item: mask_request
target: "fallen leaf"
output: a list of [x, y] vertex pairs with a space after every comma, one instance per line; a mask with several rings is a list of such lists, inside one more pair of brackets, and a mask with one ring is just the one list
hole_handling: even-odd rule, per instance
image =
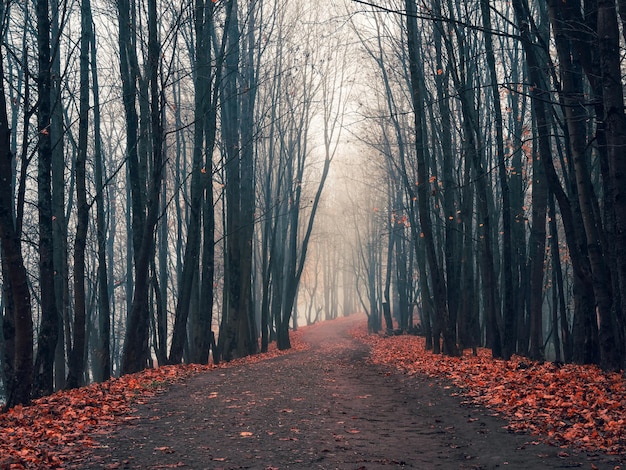
[[153, 450], [160, 451], [167, 454], [171, 454], [175, 453], [175, 451], [169, 447], [165, 446], [161, 447], [157, 447]]
[[605, 372], [591, 365], [539, 363], [515, 355], [508, 361], [492, 359], [490, 350], [479, 347], [477, 356], [467, 349], [460, 358], [435, 354], [425, 349], [425, 338], [409, 335], [392, 336], [368, 335], [365, 325], [351, 330], [352, 336], [370, 345], [372, 362], [393, 367], [409, 375], [418, 373], [441, 379], [449, 380], [454, 389], [453, 395], [462, 395], [472, 402], [490, 409], [493, 414], [502, 416], [508, 420], [508, 429], [514, 432], [531, 433], [552, 444], [577, 447], [592, 451], [599, 451], [620, 455], [626, 452], [626, 386], [626, 382], [620, 373]]
[[[0, 415], [0, 469], [40, 468], [67, 468], [67, 462], [77, 461], [79, 456], [98, 444], [94, 436], [103, 436], [110, 432], [116, 424], [142, 419], [132, 412], [136, 404], [147, 403], [151, 397], [163, 391], [168, 386], [194, 375], [259, 362], [275, 357], [307, 349], [307, 345], [302, 341], [300, 332], [295, 332], [290, 335], [292, 349], [287, 351], [279, 351], [273, 342], [268, 352], [234, 360], [217, 366], [194, 364], [158, 367], [76, 389], [59, 392], [36, 400], [29, 406], [17, 406]], [[128, 461], [119, 463], [115, 462], [105, 467], [113, 469], [129, 465]], [[163, 452], [174, 451], [168, 448], [161, 447], [154, 449]], [[210, 392], [209, 398], [218, 398], [218, 392]]]

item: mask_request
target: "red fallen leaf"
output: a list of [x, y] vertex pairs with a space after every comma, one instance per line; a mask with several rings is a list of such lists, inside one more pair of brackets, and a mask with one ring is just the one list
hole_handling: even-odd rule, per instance
[[157, 447], [153, 450], [160, 451], [167, 454], [171, 454], [175, 453], [175, 451], [169, 447], [165, 446], [161, 446], [163, 447]]
[[626, 453], [626, 435], [623, 431], [626, 425], [626, 382], [621, 374], [603, 372], [598, 367], [568, 364], [557, 366], [550, 363], [538, 363], [516, 356], [507, 361], [493, 359], [489, 350], [480, 348], [476, 357], [466, 350], [461, 357], [436, 356], [424, 348], [425, 339], [409, 335], [386, 337], [368, 334], [364, 324], [351, 332], [354, 337], [370, 345], [372, 361], [394, 367], [408, 374], [418, 373], [449, 380], [469, 399], [492, 410], [509, 420], [509, 429], [538, 435], [554, 444], [576, 446], [587, 450], [621, 454]]
[[[140, 419], [131, 413], [133, 405], [147, 400], [161, 391], [165, 386], [182, 380], [195, 374], [235, 366], [239, 364], [259, 362], [266, 359], [306, 349], [307, 345], [301, 341], [301, 333], [296, 332], [291, 335], [292, 349], [288, 351], [279, 351], [273, 343], [269, 352], [221, 364], [217, 366], [184, 365], [159, 367], [73, 390], [64, 391], [33, 401], [31, 406], [17, 406], [0, 415], [0, 469], [15, 469], [63, 468], [65, 463], [78, 460], [79, 456], [91, 447], [99, 445], [93, 437], [106, 435], [115, 423]], [[109, 464], [108, 468], [120, 468], [129, 462]]]

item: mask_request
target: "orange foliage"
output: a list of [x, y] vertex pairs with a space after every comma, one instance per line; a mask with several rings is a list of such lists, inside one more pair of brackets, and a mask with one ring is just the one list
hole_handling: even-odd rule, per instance
[[17, 406], [0, 415], [0, 470], [63, 468], [68, 462], [80, 460], [80, 454], [89, 448], [98, 445], [97, 437], [110, 431], [112, 424], [134, 419], [132, 415], [133, 406], [145, 402], [151, 397], [163, 391], [169, 385], [202, 372], [256, 362], [293, 351], [303, 350], [305, 346], [297, 332], [291, 335], [292, 350], [279, 352], [273, 344], [268, 353], [255, 355], [214, 366], [189, 365], [163, 366], [73, 390], [58, 392], [50, 396], [36, 400], [29, 406]]
[[508, 361], [493, 359], [489, 350], [480, 349], [476, 357], [468, 349], [461, 358], [433, 354], [425, 349], [425, 338], [407, 335], [388, 337], [368, 335], [362, 330], [356, 330], [351, 333], [372, 347], [372, 360], [377, 363], [392, 365], [409, 374], [422, 374], [449, 380], [460, 389], [460, 393], [474, 402], [496, 411], [509, 421], [508, 428], [516, 432], [527, 432], [541, 436], [552, 444], [575, 447], [617, 454], [626, 454], [626, 382], [621, 374], [604, 372], [595, 366], [566, 364], [540, 363], [516, 356]]

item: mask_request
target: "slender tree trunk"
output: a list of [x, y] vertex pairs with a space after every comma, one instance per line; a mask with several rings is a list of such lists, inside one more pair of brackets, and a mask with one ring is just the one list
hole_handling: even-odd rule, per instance
[[515, 351], [515, 318], [519, 315], [514, 300], [512, 248], [512, 225], [510, 191], [506, 166], [506, 158], [504, 146], [504, 135], [502, 109], [494, 49], [493, 44], [490, 7], [488, 0], [481, 0], [481, 8], [483, 25], [486, 32], [485, 37], [486, 58], [490, 76], [494, 115], [494, 122], [496, 133], [496, 156], [501, 194], [502, 216], [502, 265], [504, 317], [503, 340], [503, 358], [509, 358]]
[[[509, 183], [512, 224], [511, 232], [513, 253], [512, 252], [514, 296], [512, 300], [513, 308], [517, 313], [514, 317], [506, 315], [505, 320], [505, 332], [509, 327], [514, 338], [508, 337], [508, 341], [514, 353], [520, 352], [518, 335], [526, 302], [527, 269], [526, 271], [527, 247], [525, 208], [525, 181], [523, 163], [523, 150], [524, 126], [526, 111], [526, 101], [521, 102], [514, 96], [509, 96], [508, 105], [511, 110], [507, 124], [513, 131], [511, 141], [513, 148], [511, 159], [511, 167]], [[512, 68], [512, 80], [515, 84], [527, 81], [522, 73], [523, 54], [516, 42], [512, 54], [512, 63], [521, 65]], [[509, 324], [507, 328], [506, 324], [507, 320]]]
[[[211, 48], [208, 24], [212, 20], [213, 10], [212, 3], [201, 0], [196, 2], [195, 27], [196, 32], [195, 61], [195, 80], [194, 143], [191, 182], [191, 196], [189, 210], [189, 221], [187, 229], [187, 239], [182, 267], [182, 274], [179, 280], [179, 293], [169, 358], [170, 363], [175, 364], [181, 361], [187, 333], [187, 321], [192, 291], [193, 279], [199, 271], [203, 203], [205, 190], [210, 187], [211, 172], [207, 170], [204, 160], [204, 135], [212, 93], [211, 85], [212, 81], [210, 59]], [[212, 147], [205, 150], [208, 155], [212, 155]], [[198, 355], [196, 351], [194, 360], [196, 363]]]
[[242, 69], [241, 69], [243, 92], [240, 98], [241, 115], [248, 117], [240, 123], [241, 137], [241, 193], [240, 197], [241, 223], [239, 242], [240, 243], [242, 287], [244, 296], [242, 297], [241, 314], [247, 316], [246, 327], [242, 325], [241, 334], [247, 334], [247, 338], [243, 338], [245, 342], [245, 349], [240, 350], [240, 354], [255, 354], [258, 349], [257, 339], [258, 335], [254, 313], [253, 284], [253, 245], [255, 221], [255, 168], [254, 164], [255, 148], [255, 107], [258, 84], [257, 85], [256, 42], [255, 31], [257, 26], [256, 19], [255, 2], [249, 2], [247, 14], [247, 30], [245, 37], [246, 48], [242, 55]]
[[[65, 158], [64, 131], [61, 80], [61, 62], [60, 54], [56, 53], [52, 59], [52, 74], [55, 78], [51, 80], [52, 100], [52, 117], [50, 126], [52, 147], [52, 208], [54, 216], [53, 227], [54, 265], [57, 272], [55, 279], [55, 294], [57, 306], [59, 323], [59, 338], [57, 342], [55, 362], [55, 389], [61, 389], [65, 388], [66, 370], [66, 356], [65, 339], [69, 342], [70, 338], [65, 338], [63, 333], [65, 322], [69, 322], [69, 282], [67, 252], [68, 238], [67, 233], [68, 229], [65, 213]], [[51, 32], [52, 44], [59, 45], [61, 38], [59, 8], [58, 2], [51, 2]]]
[[[552, 0], [550, 12], [561, 66], [562, 93], [569, 140], [569, 145], [572, 156], [578, 201], [585, 234], [578, 235], [586, 240], [584, 248], [588, 254], [588, 268], [580, 267], [579, 250], [568, 243], [573, 252], [572, 261], [575, 269], [581, 279], [592, 283], [600, 322], [600, 352], [603, 366], [610, 369], [619, 368], [622, 354], [617, 338], [620, 333], [614, 314], [616, 307], [611, 290], [610, 270], [602, 240], [602, 222], [596, 208], [597, 204], [593, 190], [588, 163], [585, 123], [587, 118], [584, 106], [585, 102], [580, 63], [571, 59], [573, 55], [568, 37], [572, 35], [578, 22], [572, 17], [573, 11]], [[583, 324], [589, 324], [594, 321], [594, 311], [580, 312], [589, 317]], [[593, 336], [594, 328], [585, 327], [583, 331], [589, 331], [584, 337]], [[606, 92], [606, 87], [599, 88], [592, 83], [592, 87], [602, 93]], [[604, 125], [608, 135], [608, 119], [601, 119]], [[590, 288], [577, 290], [577, 294], [590, 291]], [[597, 106], [595, 111], [603, 111], [607, 106]], [[574, 45], [578, 44], [578, 40], [571, 41]], [[583, 65], [586, 59], [581, 55]], [[593, 343], [586, 339], [584, 343]], [[588, 348], [576, 348], [582, 351]], [[609, 189], [613, 182], [609, 181]], [[597, 80], [595, 74], [592, 80]]]
[[[130, 203], [127, 219], [127, 229], [129, 249], [127, 251], [127, 308], [129, 319], [133, 316], [133, 300], [135, 296], [133, 278], [133, 259], [135, 259], [135, 272], [137, 272], [137, 259], [141, 250], [141, 244], [145, 218], [145, 212], [144, 191], [139, 168], [138, 149], [138, 134], [139, 118], [136, 107], [138, 71], [134, 37], [135, 25], [134, 15], [135, 7], [129, 0], [121, 0], [117, 2], [118, 16], [120, 60], [120, 72], [122, 84], [122, 100], [124, 105], [126, 130], [126, 150], [128, 177], [127, 195]], [[127, 347], [140, 348], [147, 335], [142, 331], [130, 330], [130, 322], [127, 326], [127, 336], [130, 341], [125, 348], [124, 355]], [[141, 357], [136, 357], [140, 352], [133, 352], [133, 356], [136, 363], [132, 368], [133, 372], [143, 368]], [[136, 319], [132, 319], [132, 323], [139, 323]]]
[[238, 78], [240, 61], [238, 8], [236, 0], [229, 0], [228, 5], [228, 14], [225, 30], [227, 44], [224, 73], [222, 84], [222, 133], [225, 149], [226, 199], [225, 299], [218, 348], [223, 359], [227, 361], [235, 357], [242, 357], [255, 352], [256, 347], [252, 340], [253, 328], [251, 321], [251, 268], [249, 268], [248, 245], [251, 241], [248, 216], [242, 205], [243, 201], [242, 184], [251, 182], [246, 174], [248, 162], [242, 151], [240, 115]]
[[[199, 334], [195, 344], [195, 348], [199, 355], [196, 359], [203, 364], [208, 363], [210, 348], [213, 352], [214, 361], [216, 356], [216, 347], [214, 334], [212, 330], [213, 317], [215, 256], [214, 237], [215, 227], [212, 185], [209, 184], [206, 190], [204, 206], [203, 229], [202, 260], [200, 294], [200, 304], [203, 310], [200, 316], [198, 324]], [[215, 120], [213, 120], [213, 132], [212, 144], [214, 144], [215, 136]], [[211, 156], [207, 156], [207, 166], [211, 167]]]
[[95, 182], [97, 190], [96, 197], [96, 222], [98, 253], [98, 272], [97, 276], [98, 288], [98, 329], [99, 335], [97, 347], [94, 380], [99, 381], [105, 381], [109, 379], [112, 371], [110, 337], [111, 314], [108, 270], [107, 265], [107, 244], [104, 199], [105, 192], [104, 181], [103, 155], [100, 128], [100, 111], [99, 88], [97, 80], [96, 53], [94, 36], [92, 36], [91, 50], [94, 103], [94, 128], [95, 150], [94, 154], [95, 164]]
[[[278, 123], [278, 106], [271, 105], [270, 110], [270, 119], [268, 135], [267, 160], [265, 171], [265, 179], [263, 187], [264, 199], [264, 220], [262, 229], [261, 256], [262, 297], [261, 302], [261, 351], [266, 352], [274, 330], [273, 321], [272, 300], [275, 295], [277, 282], [273, 275], [275, 271], [276, 259], [275, 253], [277, 241], [279, 220], [278, 215], [281, 206], [277, 195], [281, 193], [283, 180], [279, 175], [283, 173], [283, 165], [278, 164], [279, 158], [277, 154], [280, 147], [276, 139]], [[277, 71], [282, 70], [282, 64], [286, 57], [278, 51], [276, 59], [276, 64], [273, 70], [275, 78], [274, 86], [272, 87], [271, 102], [277, 101], [282, 85], [283, 75]]]
[[39, 330], [37, 354], [34, 373], [33, 393], [36, 398], [53, 393], [53, 381], [55, 350], [58, 337], [58, 313], [55, 295], [55, 278], [53, 236], [53, 222], [51, 181], [52, 149], [50, 132], [51, 114], [51, 60], [49, 6], [48, 0], [36, 0], [37, 24], [38, 60], [39, 67], [38, 78], [38, 173], [37, 177], [38, 187], [39, 235], [39, 261], [41, 300], [41, 322]]
[[383, 315], [387, 332], [391, 332], [393, 329], [393, 325], [391, 311], [392, 300], [390, 294], [390, 290], [393, 266], [393, 255], [395, 243], [395, 231], [394, 226], [396, 214], [393, 213], [390, 220], [387, 221], [388, 232], [389, 232], [388, 238], [386, 262], [385, 277], [383, 293]]
[[399, 328], [405, 332], [409, 330], [409, 293], [408, 266], [410, 262], [410, 256], [408, 256], [405, 247], [406, 243], [406, 239], [403, 234], [406, 220], [400, 220], [396, 222], [396, 230], [400, 235], [396, 234], [396, 283], [398, 294], [398, 318]]
[[561, 340], [560, 336], [562, 336], [562, 343], [563, 355], [566, 362], [571, 362], [570, 337], [564, 293], [563, 277], [561, 263], [556, 209], [553, 195], [550, 194], [548, 207], [549, 211], [549, 221], [550, 235], [549, 239], [552, 258], [552, 278], [553, 306], [552, 331], [555, 353], [555, 359], [558, 363], [563, 360], [561, 353]]
[[150, 118], [152, 142], [152, 154], [146, 217], [138, 246], [140, 247], [135, 266], [135, 284], [131, 311], [128, 318], [124, 351], [122, 359], [122, 374], [133, 373], [141, 370], [146, 367], [149, 357], [148, 345], [149, 329], [149, 315], [148, 302], [150, 265], [154, 257], [154, 249], [155, 243], [154, 230], [157, 224], [159, 216], [161, 185], [163, 174], [163, 154], [162, 99], [159, 87], [159, 80], [160, 47], [157, 35], [157, 21], [156, 0], [148, 0], [148, 65], [150, 96]]
[[461, 257], [461, 285], [460, 289], [462, 293], [460, 319], [460, 331], [465, 335], [461, 338], [463, 346], [475, 348], [482, 343], [480, 325], [477, 314], [478, 298], [477, 294], [478, 290], [474, 288], [479, 274], [475, 272], [474, 238], [474, 219], [472, 215], [474, 211], [474, 187], [471, 183], [472, 163], [469, 159], [465, 159], [463, 171], [464, 175], [461, 206], [461, 212], [459, 218], [463, 228], [463, 245]]
[[[288, 328], [289, 318], [294, 307], [299, 283], [305, 266], [306, 257], [317, 212], [325, 184], [329, 173], [332, 157], [327, 151], [319, 182], [311, 205], [310, 212], [300, 247], [299, 254], [299, 258], [294, 263], [296, 268], [293, 276], [288, 276], [289, 281], [283, 306], [283, 319], [280, 331], [282, 336], [277, 345], [279, 349], [288, 349], [291, 347], [288, 333]], [[292, 227], [297, 231], [298, 222], [292, 222]], [[300, 196], [296, 196], [296, 201], [300, 200]]]
[[86, 167], [89, 126], [90, 91], [89, 82], [89, 51], [92, 38], [90, 7], [90, 0], [82, 0], [81, 9], [80, 71], [79, 122], [78, 154], [75, 162], [77, 213], [77, 223], [74, 247], [74, 267], [73, 271], [74, 287], [74, 317], [73, 342], [69, 360], [69, 372], [66, 384], [67, 388], [76, 388], [82, 385], [84, 369], [86, 323], [85, 256], [89, 219], [89, 207], [87, 201], [86, 174]]
[[[613, 306], [611, 310], [600, 311], [599, 329], [600, 333], [600, 347], [603, 368], [614, 370], [618, 370], [624, 367], [625, 354], [624, 349], [624, 318], [626, 306], [626, 161], [624, 157], [624, 149], [626, 145], [626, 114], [624, 110], [624, 96], [621, 67], [621, 57], [619, 33], [616, 5], [613, 0], [598, 0], [597, 34], [599, 47], [599, 56], [604, 108], [604, 115], [599, 117], [605, 124], [610, 176], [609, 186], [612, 191], [612, 202], [615, 215], [615, 238], [614, 243], [620, 295], [615, 295], [614, 299], [620, 299], [621, 303]], [[596, 295], [599, 304], [604, 297]], [[599, 283], [604, 279], [598, 279]]]
[[6, 384], [6, 409], [19, 404], [26, 404], [30, 401], [33, 381], [33, 327], [30, 290], [22, 252], [20, 236], [15, 227], [14, 213], [13, 172], [13, 156], [10, 149], [10, 137], [11, 133], [8, 120], [6, 97], [4, 86], [4, 59], [0, 48], [0, 245], [4, 282], [3, 287], [6, 298], [5, 312], [2, 319], [5, 353], [2, 361], [11, 361], [4, 364]]
[[422, 105], [422, 98], [419, 85], [419, 58], [416, 39], [418, 34], [416, 16], [416, 6], [414, 0], [405, 0], [407, 16], [408, 42], [413, 105], [414, 110], [416, 145], [417, 173], [418, 179], [417, 185], [418, 208], [421, 231], [425, 245], [427, 259], [432, 279], [434, 303], [437, 316], [441, 319], [444, 344], [444, 352], [449, 355], [459, 355], [457, 344], [454, 325], [451, 325], [446, 300], [446, 287], [441, 268], [437, 259], [433, 236], [432, 225], [429, 208], [429, 190], [427, 164], [425, 160], [422, 137], [422, 124], [419, 110]]
[[[443, 42], [445, 34], [442, 23], [434, 24], [433, 38], [435, 47], [435, 54], [436, 74], [434, 78], [437, 92], [437, 100], [440, 117], [440, 127], [441, 167], [442, 171], [440, 185], [443, 202], [443, 212], [445, 227], [445, 239], [444, 246], [447, 289], [448, 299], [447, 299], [451, 322], [459, 322], [459, 341], [465, 336], [462, 328], [460, 280], [462, 258], [460, 249], [462, 234], [458, 226], [458, 184], [454, 176], [455, 166], [459, 164], [455, 157], [454, 146], [452, 140], [452, 120], [450, 104], [450, 93], [448, 89], [450, 78], [450, 68], [444, 62]], [[437, 0], [433, 2], [433, 11], [437, 17], [442, 17], [441, 1]]]
[[529, 245], [530, 267], [530, 303], [529, 308], [530, 330], [530, 345], [529, 354], [532, 359], [540, 360], [544, 358], [543, 343], [543, 327], [542, 318], [545, 256], [546, 236], [546, 218], [548, 194], [543, 159], [551, 158], [550, 153], [549, 133], [543, 100], [543, 92], [540, 84], [535, 82], [534, 91], [530, 94], [533, 98], [533, 106], [537, 122], [537, 129], [539, 141], [539, 154], [533, 155], [532, 198], [532, 225]]

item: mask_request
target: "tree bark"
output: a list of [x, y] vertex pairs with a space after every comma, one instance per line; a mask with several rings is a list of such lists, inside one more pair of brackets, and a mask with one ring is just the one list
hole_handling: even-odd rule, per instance
[[4, 362], [6, 385], [6, 401], [5, 408], [10, 408], [18, 404], [26, 404], [30, 402], [33, 379], [33, 325], [31, 307], [31, 299], [21, 245], [20, 237], [15, 227], [14, 212], [15, 203], [13, 189], [13, 155], [10, 149], [10, 137], [11, 133], [8, 120], [6, 97], [4, 86], [4, 58], [0, 48], [0, 245], [4, 283], [3, 287], [7, 300], [2, 317], [5, 353]]
[[[69, 291], [68, 246], [68, 229], [66, 216], [65, 199], [66, 184], [65, 177], [65, 158], [64, 111], [62, 103], [61, 64], [60, 54], [53, 54], [52, 61], [51, 100], [53, 104], [50, 129], [52, 146], [52, 208], [54, 216], [53, 227], [54, 265], [57, 272], [55, 279], [55, 294], [58, 312], [59, 330], [59, 338], [57, 342], [55, 362], [55, 389], [61, 389], [65, 388], [66, 368], [66, 344], [70, 344], [70, 338], [65, 338], [64, 327], [69, 331], [69, 310], [70, 296]], [[51, 5], [51, 37], [54, 49], [61, 42], [61, 12], [59, 3], [54, 1]]]
[[151, 163], [146, 216], [138, 245], [139, 249], [135, 265], [135, 283], [131, 310], [128, 317], [121, 370], [122, 374], [134, 373], [144, 369], [147, 365], [149, 357], [148, 345], [150, 312], [148, 307], [149, 279], [150, 266], [154, 256], [155, 237], [154, 232], [159, 216], [161, 185], [163, 174], [163, 145], [162, 98], [159, 88], [159, 75], [160, 47], [157, 34], [157, 21], [156, 0], [148, 0], [148, 68], [150, 95], [150, 134], [152, 138]]
[[52, 149], [50, 132], [51, 114], [51, 60], [49, 6], [48, 0], [36, 0], [38, 59], [39, 70], [37, 82], [38, 94], [38, 172], [37, 176], [38, 190], [39, 259], [41, 311], [41, 322], [39, 330], [37, 354], [35, 362], [33, 393], [36, 398], [50, 394], [55, 390], [53, 380], [55, 352], [58, 335], [59, 322], [55, 291], [55, 280], [52, 200], [51, 181]]
[[[168, 362], [172, 364], [179, 363], [182, 359], [184, 346], [187, 334], [187, 324], [192, 292], [193, 278], [198, 275], [199, 269], [201, 238], [202, 205], [206, 188], [211, 186], [206, 183], [211, 179], [211, 168], [207, 169], [204, 160], [204, 141], [205, 122], [210, 103], [211, 89], [212, 82], [210, 60], [211, 43], [208, 28], [208, 22], [212, 20], [212, 3], [199, 0], [195, 6], [195, 30], [196, 36], [195, 55], [195, 76], [194, 80], [195, 92], [193, 162], [191, 172], [191, 195], [189, 209], [189, 220], [187, 228], [187, 239], [182, 266], [182, 272], [178, 282], [178, 288], [179, 294], [175, 317], [169, 357]], [[206, 155], [212, 155], [212, 147], [206, 149]]]
[[[620, 331], [616, 323], [614, 298], [611, 289], [610, 266], [606, 258], [606, 248], [602, 242], [602, 222], [595, 208], [597, 204], [593, 190], [591, 176], [588, 164], [585, 124], [586, 118], [584, 92], [582, 81], [582, 71], [578, 62], [571, 59], [573, 55], [569, 40], [580, 50], [581, 37], [571, 40], [579, 20], [572, 16], [574, 10], [552, 1], [550, 10], [560, 62], [560, 68], [562, 80], [562, 93], [569, 140], [569, 145], [572, 156], [578, 202], [584, 230], [582, 237], [586, 240], [585, 251], [588, 255], [588, 269], [583, 274], [582, 279], [587, 279], [592, 285], [600, 322], [599, 328], [601, 361], [603, 366], [609, 369], [619, 368], [622, 354], [619, 341], [614, 335], [620, 335]], [[580, 251], [573, 247], [569, 248], [573, 251], [572, 261], [576, 269]], [[590, 317], [584, 324], [590, 324], [594, 319], [594, 312], [590, 311], [582, 314]], [[592, 88], [604, 94], [606, 87], [599, 88], [593, 83], [597, 78], [592, 78]], [[602, 119], [606, 133], [608, 142], [608, 119]], [[602, 111], [607, 106], [597, 106], [596, 111]], [[610, 189], [614, 181], [608, 181], [607, 184]], [[583, 65], [588, 60], [581, 55]], [[590, 289], [581, 290], [577, 292], [589, 292]], [[594, 331], [586, 329], [592, 336]]]
[[74, 247], [74, 267], [73, 271], [74, 285], [74, 317], [73, 342], [69, 360], [69, 370], [66, 388], [76, 388], [83, 384], [86, 326], [85, 256], [89, 219], [89, 207], [87, 201], [86, 174], [87, 148], [88, 144], [90, 96], [89, 77], [89, 52], [92, 32], [91, 27], [90, 0], [82, 0], [81, 7], [80, 70], [79, 125], [78, 152], [75, 163], [75, 171], [77, 210], [77, 223]]
[[485, 37], [486, 58], [490, 76], [494, 115], [494, 122], [496, 133], [496, 157], [501, 194], [502, 218], [502, 269], [503, 289], [504, 323], [502, 345], [502, 356], [506, 359], [510, 358], [515, 352], [515, 342], [516, 336], [515, 332], [516, 318], [520, 315], [514, 300], [512, 246], [512, 225], [510, 191], [506, 166], [506, 158], [504, 146], [504, 125], [496, 65], [496, 58], [493, 45], [490, 5], [488, 0], [481, 0], [481, 9], [483, 26], [486, 32]]
[[242, 357], [256, 352], [256, 340], [253, 336], [254, 327], [251, 321], [251, 257], [248, 250], [252, 242], [249, 214], [242, 204], [249, 202], [243, 189], [243, 184], [251, 184], [248, 168], [248, 154], [243, 154], [240, 115], [239, 89], [237, 79], [240, 72], [240, 30], [238, 18], [238, 4], [236, 0], [229, 0], [227, 7], [227, 20], [225, 24], [225, 33], [227, 42], [221, 93], [222, 115], [222, 134], [225, 150], [226, 196], [225, 287], [224, 306], [218, 346], [220, 356], [227, 361], [237, 357]]
[[[110, 336], [111, 314], [108, 271], [107, 264], [107, 246], [105, 204], [104, 165], [101, 132], [100, 125], [101, 119], [95, 35], [92, 34], [90, 46], [94, 117], [94, 174], [97, 191], [95, 196], [96, 200], [96, 222], [98, 253], [98, 272], [97, 276], [98, 288], [98, 330], [99, 334], [94, 371], [94, 380], [102, 382], [108, 380], [112, 374]], [[91, 7], [88, 13], [92, 17]]]
[[444, 352], [449, 355], [458, 355], [459, 351], [457, 346], [454, 325], [451, 325], [446, 300], [446, 286], [441, 267], [437, 259], [429, 207], [429, 191], [427, 163], [425, 160], [422, 137], [422, 124], [419, 110], [422, 104], [422, 98], [419, 85], [419, 56], [417, 48], [417, 37], [416, 6], [414, 0], [406, 0], [409, 60], [411, 83], [411, 92], [414, 110], [416, 147], [417, 171], [418, 180], [417, 185], [418, 208], [422, 239], [425, 244], [426, 255], [432, 280], [434, 301], [436, 314], [441, 320], [444, 345]]
[[[624, 318], [626, 306], [626, 160], [623, 155], [626, 144], [626, 115], [624, 111], [624, 97], [621, 68], [621, 55], [618, 22], [615, 1], [598, 0], [597, 36], [604, 109], [604, 115], [599, 117], [605, 124], [606, 138], [610, 175], [609, 187], [612, 191], [611, 200], [615, 217], [615, 226], [614, 241], [617, 271], [619, 278], [619, 298], [622, 304], [612, 306], [610, 311], [607, 300], [606, 310], [601, 310], [599, 323], [600, 347], [603, 367], [610, 370], [618, 370], [623, 368], [626, 355], [624, 351]], [[599, 284], [605, 281], [598, 272], [597, 275]], [[604, 298], [596, 295], [599, 304]]]

